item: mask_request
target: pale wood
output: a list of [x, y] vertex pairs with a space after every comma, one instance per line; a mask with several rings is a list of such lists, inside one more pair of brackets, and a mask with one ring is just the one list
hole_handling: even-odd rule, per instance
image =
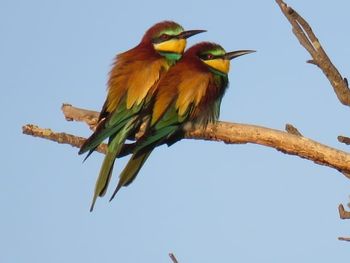
[[282, 12], [286, 17], [292, 26], [292, 30], [302, 46], [308, 51], [312, 58], [313, 59], [308, 61], [308, 62], [317, 66], [321, 69], [330, 82], [340, 102], [346, 106], [350, 106], [350, 91], [347, 79], [342, 77], [342, 76], [338, 70], [333, 64], [323, 48], [308, 22], [302, 17], [293, 8], [289, 6], [281, 0], [276, 0], [276, 2], [279, 6]]
[[[241, 144], [250, 143], [262, 145], [276, 149], [284, 153], [298, 156], [312, 161], [320, 165], [324, 165], [335, 169], [341, 172], [350, 179], [350, 154], [346, 152], [325, 145], [303, 136], [278, 130], [255, 125], [223, 122], [218, 122], [217, 124], [209, 125], [205, 130], [196, 128], [189, 125], [186, 133], [185, 138], [190, 139], [198, 139], [222, 142], [229, 144]], [[48, 129], [41, 129], [34, 125], [27, 125], [23, 127], [24, 133], [44, 138], [62, 143], [66, 143], [76, 147], [80, 147], [84, 140], [82, 137], [78, 137], [64, 133], [56, 133]], [[62, 110], [67, 120], [83, 121], [92, 127], [96, 124], [98, 112], [74, 107], [69, 104], [63, 104]], [[102, 145], [98, 150], [100, 152], [105, 152], [106, 146]]]

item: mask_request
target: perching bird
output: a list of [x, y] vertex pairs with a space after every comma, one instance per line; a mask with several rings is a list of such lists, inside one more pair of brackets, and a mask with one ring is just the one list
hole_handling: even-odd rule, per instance
[[208, 42], [203, 42], [193, 46], [186, 51], [180, 61], [168, 71], [164, 78], [159, 81], [151, 118], [151, 122], [146, 134], [137, 141], [133, 150], [133, 154], [127, 165], [121, 173], [119, 182], [110, 200], [112, 200], [120, 188], [128, 185], [134, 180], [142, 166], [154, 148], [161, 144], [166, 143], [171, 144], [181, 139], [184, 123], [191, 122], [204, 128], [209, 123], [217, 121], [219, 117], [220, 107], [222, 98], [228, 85], [228, 74], [230, 66], [230, 60], [255, 51], [245, 50], [230, 52], [227, 53], [220, 45]]
[[157, 82], [161, 79], [165, 72], [181, 58], [186, 45], [186, 38], [205, 31], [203, 30], [196, 30], [184, 31], [183, 27], [176, 23], [171, 21], [165, 21], [156, 24], [147, 30], [139, 44], [135, 47], [127, 51], [116, 56], [114, 65], [110, 73], [110, 77], [108, 83], [108, 94], [99, 117], [99, 123], [95, 131], [85, 142], [80, 149], [79, 154], [89, 152], [86, 158], [106, 139], [109, 138], [108, 145], [108, 149], [101, 168], [96, 184], [94, 194], [90, 211], [92, 211], [97, 197], [105, 194], [112, 172], [115, 159], [118, 155], [126, 139], [133, 136], [138, 129], [147, 112], [147, 108], [150, 103], [153, 94], [156, 89]]

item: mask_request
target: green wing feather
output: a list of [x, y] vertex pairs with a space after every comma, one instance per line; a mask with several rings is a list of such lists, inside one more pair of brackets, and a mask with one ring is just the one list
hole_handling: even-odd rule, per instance
[[145, 162], [155, 147], [171, 134], [179, 128], [176, 126], [170, 126], [168, 127], [164, 127], [158, 131], [153, 135], [146, 138], [148, 139], [144, 141], [140, 145], [136, 144], [136, 146], [133, 151], [134, 152], [131, 158], [124, 169], [120, 175], [119, 181], [117, 186], [110, 199], [110, 201], [112, 200], [120, 189], [120, 188], [124, 186], [128, 186], [136, 177]]
[[96, 130], [83, 144], [80, 149], [79, 154], [82, 154], [88, 151], [89, 152], [85, 159], [87, 159], [91, 154], [104, 140], [117, 133], [129, 122], [131, 118], [135, 116], [142, 106], [142, 102], [140, 105], [135, 106], [131, 109], [126, 109], [125, 105], [122, 105], [119, 110], [116, 111], [107, 118], [102, 120], [102, 121], [98, 126]]

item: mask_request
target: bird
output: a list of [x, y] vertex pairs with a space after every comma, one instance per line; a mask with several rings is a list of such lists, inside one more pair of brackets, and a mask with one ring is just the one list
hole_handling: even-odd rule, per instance
[[104, 140], [108, 138], [108, 148], [96, 182], [92, 203], [90, 209], [92, 211], [98, 196], [103, 197], [106, 192], [112, 173], [115, 160], [127, 138], [132, 138], [146, 116], [147, 109], [151, 103], [153, 94], [156, 90], [158, 81], [163, 77], [166, 71], [180, 59], [184, 51], [186, 44], [186, 39], [199, 33], [205, 32], [205, 30], [191, 30], [185, 31], [183, 27], [174, 21], [164, 21], [156, 24], [151, 27], [146, 31], [139, 44], [133, 48], [116, 56], [115, 61], [109, 75], [109, 79], [107, 85], [107, 97], [98, 118], [98, 124], [94, 132], [83, 144], [80, 149], [79, 154], [88, 153], [84, 160], [85, 161]]
[[153, 150], [158, 146], [165, 143], [170, 145], [183, 138], [183, 134], [186, 123], [191, 123], [199, 127], [205, 128], [210, 123], [215, 123], [219, 118], [220, 108], [221, 102], [229, 83], [228, 75], [230, 68], [230, 60], [256, 51], [253, 50], [242, 50], [230, 52], [226, 52], [223, 47], [218, 44], [210, 42], [201, 42], [191, 47], [185, 51], [181, 60], [169, 70], [165, 76], [159, 81], [150, 119], [150, 124], [144, 135], [136, 141], [132, 151], [133, 153], [125, 168], [124, 168], [119, 177], [119, 181], [109, 201], [113, 199], [121, 187], [129, 185], [135, 178], [143, 165]]

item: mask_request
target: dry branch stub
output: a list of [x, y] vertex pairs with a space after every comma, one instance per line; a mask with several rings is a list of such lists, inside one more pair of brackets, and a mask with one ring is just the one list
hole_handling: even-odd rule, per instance
[[308, 60], [308, 64], [309, 63], [316, 65], [322, 70], [324, 74], [328, 79], [332, 86], [337, 96], [339, 101], [346, 106], [350, 106], [350, 90], [348, 86], [348, 82], [346, 78], [343, 78], [339, 71], [333, 64], [323, 48], [308, 22], [302, 17], [296, 11], [281, 0], [276, 0], [282, 12], [286, 17], [292, 26], [292, 30], [302, 46], [308, 51], [312, 58], [312, 60]]

